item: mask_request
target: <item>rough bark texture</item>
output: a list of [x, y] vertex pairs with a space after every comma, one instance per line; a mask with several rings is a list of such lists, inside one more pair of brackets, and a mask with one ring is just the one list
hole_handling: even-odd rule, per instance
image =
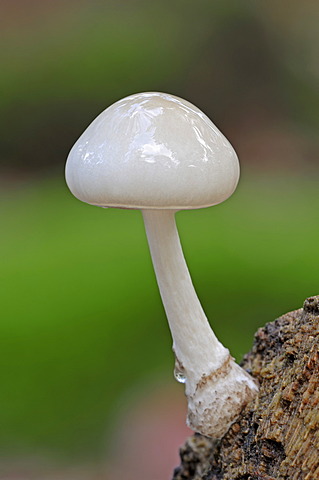
[[217, 442], [197, 434], [187, 440], [180, 452], [181, 458], [181, 465], [175, 469], [173, 480], [319, 480], [319, 296], [307, 298], [303, 308], [284, 315], [273, 322], [258, 330], [251, 352], [245, 356], [242, 366], [259, 382], [260, 388], [257, 398], [248, 405], [221, 441]]

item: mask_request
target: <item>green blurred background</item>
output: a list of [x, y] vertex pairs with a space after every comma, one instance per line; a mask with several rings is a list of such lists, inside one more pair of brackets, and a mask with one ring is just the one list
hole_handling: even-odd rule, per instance
[[[38, 455], [73, 461], [97, 461], [106, 456], [123, 406], [143, 396], [150, 385], [170, 385], [173, 366], [171, 341], [153, 273], [140, 212], [93, 208], [74, 199], [64, 183], [64, 164], [68, 151], [87, 125], [106, 107], [127, 94], [143, 91], [164, 91], [186, 98], [204, 111], [232, 142], [241, 160], [242, 178], [236, 193], [224, 204], [213, 208], [179, 213], [177, 219], [184, 249], [196, 289], [214, 329], [238, 360], [250, 348], [255, 329], [285, 312], [300, 307], [307, 296], [319, 293], [317, 259], [319, 230], [318, 157], [319, 92], [318, 87], [318, 3], [310, 1], [208, 1], [84, 0], [44, 1], [2, 0], [0, 20], [1, 41], [0, 52], [0, 121], [1, 309], [0, 337], [1, 341], [0, 449], [5, 460]], [[183, 400], [183, 388], [177, 394]]]

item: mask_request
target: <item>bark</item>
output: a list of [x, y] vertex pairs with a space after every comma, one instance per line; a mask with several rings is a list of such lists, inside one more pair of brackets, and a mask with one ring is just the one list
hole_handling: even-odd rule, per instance
[[253, 348], [245, 357], [242, 365], [259, 383], [260, 389], [257, 398], [246, 407], [221, 441], [215, 441], [197, 434], [187, 440], [180, 452], [181, 465], [175, 469], [173, 480], [319, 480], [319, 295], [305, 300], [303, 308], [286, 314], [256, 332]]

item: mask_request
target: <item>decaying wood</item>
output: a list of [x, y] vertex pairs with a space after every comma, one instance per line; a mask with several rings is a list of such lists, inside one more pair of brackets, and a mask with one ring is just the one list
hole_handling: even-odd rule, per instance
[[197, 435], [189, 438], [181, 450], [181, 465], [175, 469], [173, 480], [319, 480], [319, 295], [305, 300], [303, 308], [284, 315], [273, 322], [258, 330], [252, 350], [245, 356], [242, 366], [250, 372], [260, 385], [258, 397], [246, 407], [239, 418], [220, 442]]

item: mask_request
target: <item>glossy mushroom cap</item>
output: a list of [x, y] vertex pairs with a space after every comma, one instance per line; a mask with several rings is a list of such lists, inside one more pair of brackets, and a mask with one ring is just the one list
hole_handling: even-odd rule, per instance
[[66, 171], [66, 179], [71, 192], [79, 199], [87, 203], [100, 206], [151, 209], [161, 209], [166, 208], [176, 210], [205, 207], [220, 203], [229, 197], [235, 189], [239, 178], [239, 165], [237, 156], [232, 146], [206, 115], [189, 102], [168, 94], [151, 92], [131, 95], [113, 104], [104, 111], [91, 123], [72, 148], [67, 160]]

